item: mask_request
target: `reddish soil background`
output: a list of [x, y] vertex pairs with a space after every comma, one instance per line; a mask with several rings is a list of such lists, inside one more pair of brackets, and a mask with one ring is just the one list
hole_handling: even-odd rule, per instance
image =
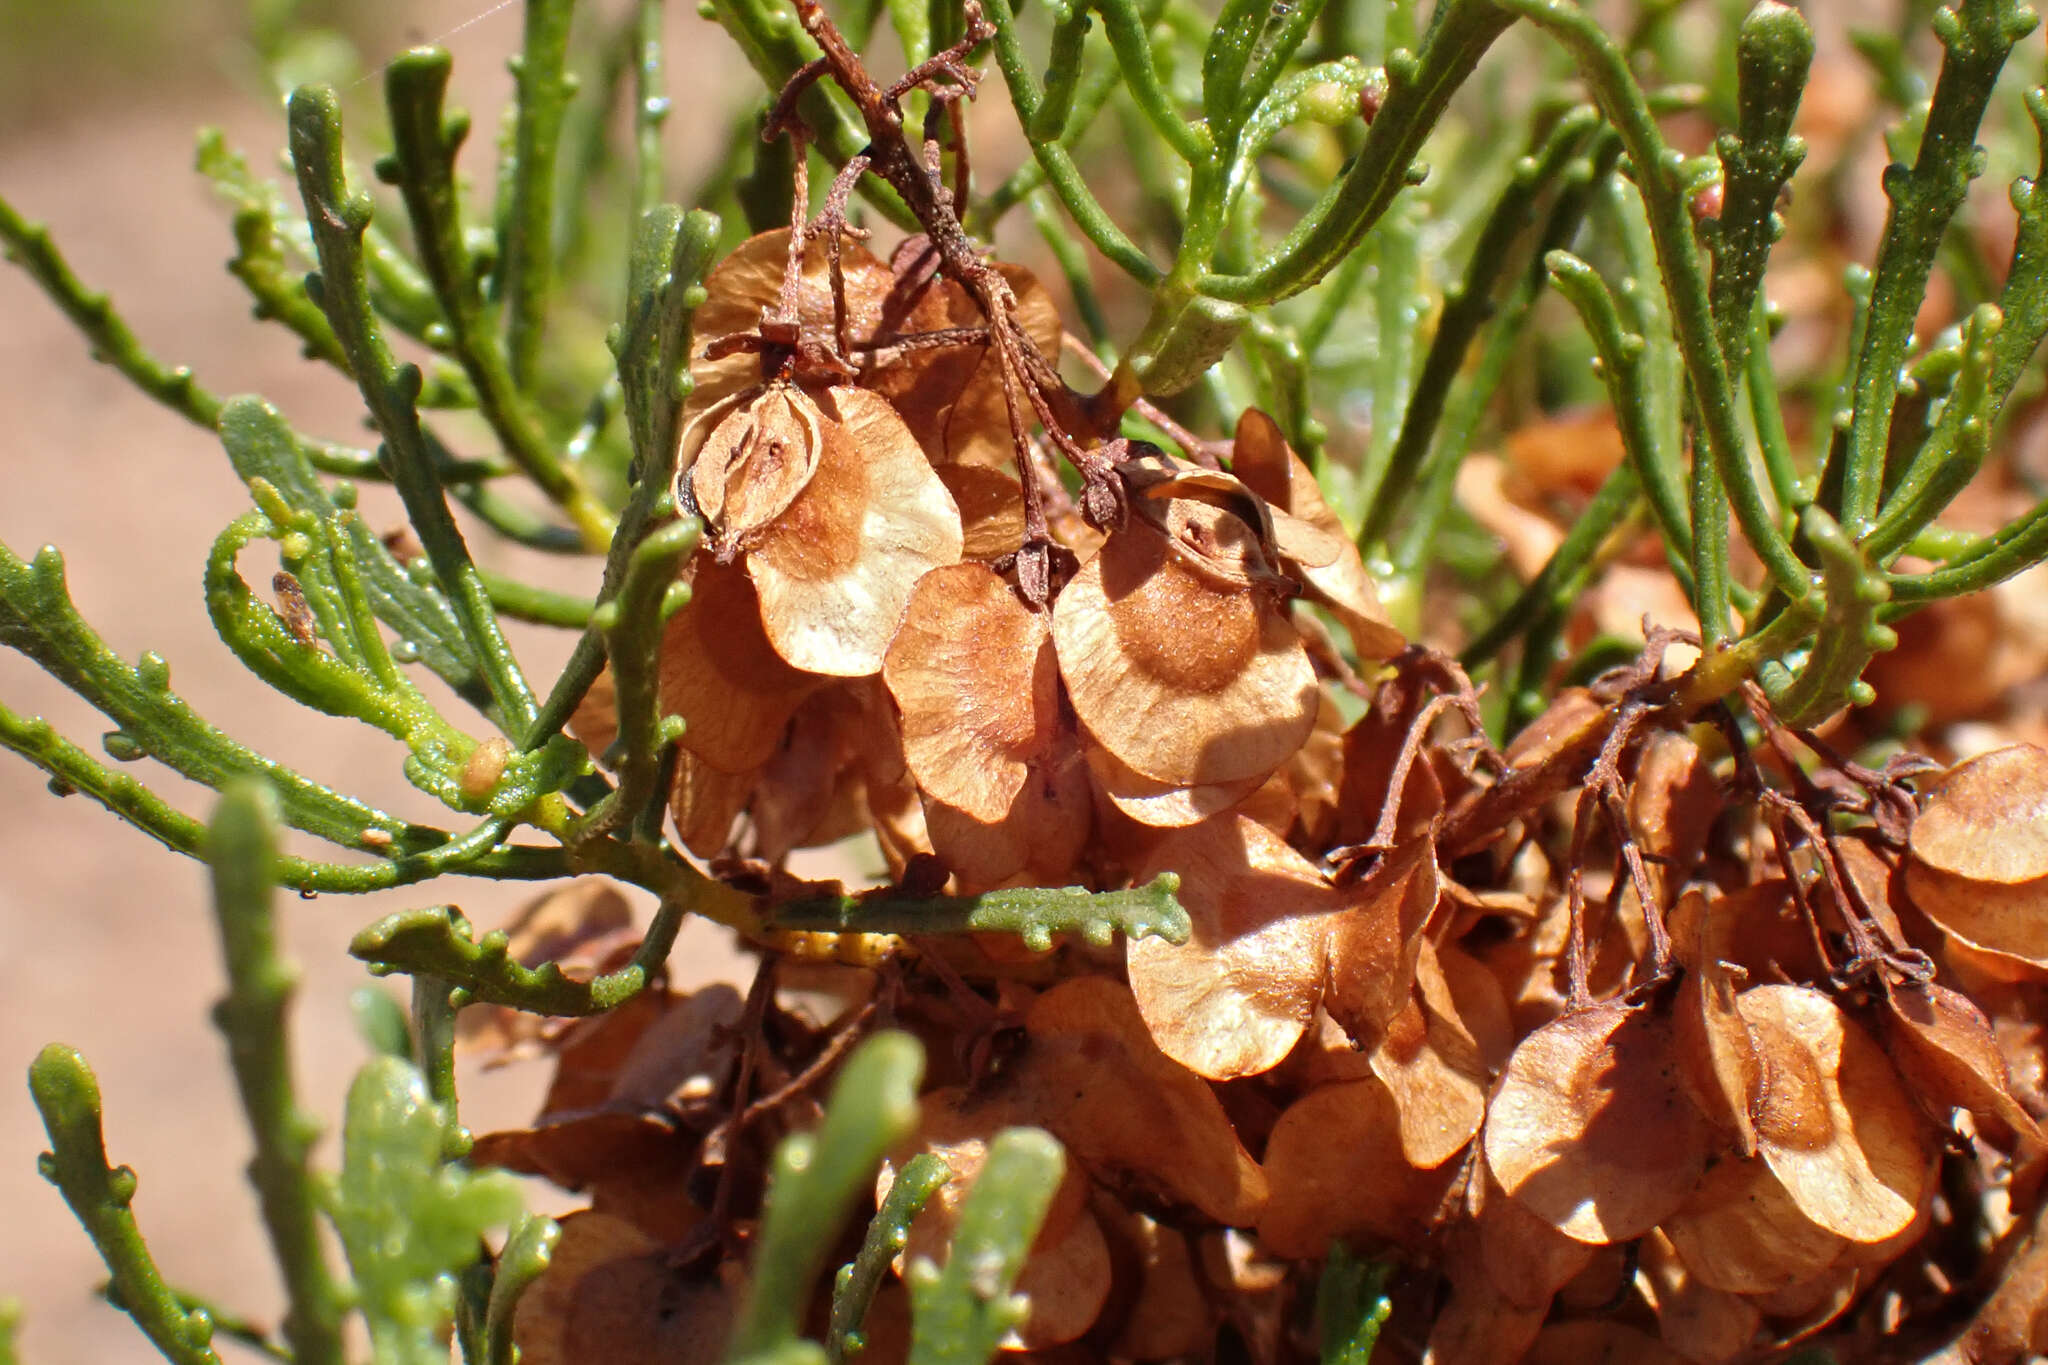
[[[102, 1081], [110, 1156], [140, 1173], [136, 1213], [169, 1281], [270, 1323], [282, 1297], [243, 1168], [251, 1152], [210, 1010], [223, 985], [204, 872], [78, 796], [58, 801], [25, 761], [0, 755], [0, 1136], [0, 1295], [23, 1302], [22, 1359], [44, 1365], [157, 1359], [126, 1319], [92, 1295], [105, 1272], [56, 1192], [35, 1174], [45, 1138], [22, 1078], [37, 1049], [53, 1039], [80, 1048]], [[77, 606], [123, 658], [155, 649], [172, 663], [174, 687], [205, 717], [259, 750], [402, 814], [433, 821], [446, 815], [401, 778], [398, 746], [367, 727], [299, 711], [245, 673], [210, 629], [201, 597], [202, 562], [215, 533], [249, 504], [215, 440], [89, 360], [80, 337], [19, 271], [0, 267], [0, 540], [25, 557], [46, 543], [65, 550]], [[245, 296], [221, 268], [232, 248], [226, 212], [191, 168], [194, 129], [218, 122], [260, 168], [283, 143], [282, 114], [227, 72], [219, 32], [180, 22], [116, 89], [102, 72], [41, 72], [32, 108], [0, 92], [0, 190], [28, 217], [48, 223], [83, 280], [109, 291], [144, 344], [221, 393], [261, 392], [306, 430], [361, 442], [360, 408], [346, 380], [302, 358], [285, 333], [250, 319]], [[306, 973], [293, 1021], [301, 1100], [330, 1124], [317, 1160], [334, 1162], [333, 1126], [348, 1079], [364, 1056], [347, 1000], [368, 978], [343, 950], [353, 931], [379, 914], [439, 897], [455, 900], [481, 924], [499, 923], [531, 888], [463, 880], [374, 897], [280, 900], [283, 936]], [[497, 110], [510, 87], [503, 60], [519, 40], [519, 7], [504, 7], [453, 34], [483, 3], [408, 3], [363, 45], [379, 59], [442, 34], [456, 57], [457, 102], [478, 112]], [[109, 725], [17, 654], [0, 650], [0, 700], [19, 713], [43, 715], [89, 750]], [[464, 1069], [464, 1117], [480, 1131], [530, 1115], [546, 1075], [528, 1066], [490, 1074]], [[673, 6], [673, 80], [750, 79], [735, 54], [689, 7]], [[737, 961], [723, 931], [697, 923], [685, 931], [672, 962], [681, 980], [729, 974]], [[568, 590], [595, 587], [594, 562], [508, 555], [477, 537], [478, 557]], [[565, 633], [527, 628], [516, 637], [523, 663], [545, 686], [573, 643]], [[673, 130], [677, 193], [715, 146], [693, 144], [685, 115]], [[138, 775], [200, 814], [206, 794], [150, 763]], [[378, 83], [369, 80], [347, 91], [356, 128], [375, 127]], [[466, 169], [487, 184], [491, 118], [481, 115]], [[9, 30], [30, 7], [0, 4], [0, 48]], [[373, 517], [396, 523], [395, 502], [364, 497]], [[562, 1195], [536, 1187], [535, 1206], [561, 1207]], [[369, 161], [368, 141], [352, 137], [358, 166]], [[222, 1341], [224, 1359], [259, 1358]]]

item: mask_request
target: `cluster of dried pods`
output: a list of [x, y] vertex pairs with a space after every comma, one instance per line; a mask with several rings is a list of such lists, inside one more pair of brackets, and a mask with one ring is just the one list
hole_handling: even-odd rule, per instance
[[[1311, 1360], [1315, 1266], [1336, 1241], [1400, 1265], [1384, 1352], [1439, 1361], [1757, 1359], [1825, 1331], [1840, 1343], [1964, 1340], [1979, 1361], [2024, 1348], [2048, 1277], [2048, 1240], [2036, 1249], [2048, 1064], [2028, 984], [2048, 973], [2048, 754], [2021, 745], [1957, 766], [1927, 798], [1778, 727], [1757, 696], [1747, 731], [1719, 701], [1702, 709], [1653, 652], [1602, 687], [1568, 690], [1502, 754], [1485, 742], [1463, 674], [1389, 627], [1355, 550], [1270, 418], [1248, 412], [1228, 446], [1189, 445], [1193, 460], [1120, 444], [1062, 484], [1051, 434], [1020, 433], [1020, 377], [984, 312], [914, 237], [886, 265], [851, 239], [802, 227], [749, 240], [709, 280], [677, 496], [707, 527], [662, 651], [661, 706], [685, 720], [670, 806], [681, 840], [723, 876], [774, 887], [791, 850], [872, 830], [899, 889], [972, 892], [1025, 884], [1110, 889], [1174, 871], [1194, 932], [1186, 946], [910, 939], [881, 964], [766, 962], [753, 992], [648, 993], [611, 1015], [548, 1033], [558, 1075], [535, 1126], [481, 1139], [475, 1156], [591, 1193], [519, 1319], [528, 1361], [708, 1359], [729, 1320], [772, 1143], [816, 1120], [818, 1081], [878, 1022], [916, 1031], [932, 1056], [919, 1138], [883, 1170], [882, 1191], [913, 1151], [935, 1152], [955, 1175], [919, 1216], [900, 1259], [938, 1258], [994, 1133], [1023, 1122], [1051, 1130], [1072, 1160], [1019, 1286], [1031, 1305], [1011, 1344], [1021, 1361]], [[600, 970], [633, 946], [623, 903], [582, 890], [538, 907], [517, 940], [528, 953]], [[1010, 321], [1044, 367], [1061, 327], [1044, 289], [1005, 265]], [[908, 1301], [892, 1284], [871, 1310], [864, 1361], [901, 1358]], [[601, 690], [578, 722], [596, 752], [610, 740]], [[497, 1051], [536, 1034], [501, 1017], [476, 1026]]]

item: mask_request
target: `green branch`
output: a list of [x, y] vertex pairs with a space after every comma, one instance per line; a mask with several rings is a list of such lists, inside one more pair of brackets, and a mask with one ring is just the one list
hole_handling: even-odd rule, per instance
[[[671, 206], [661, 206], [643, 215], [629, 263], [627, 322], [611, 336], [634, 455], [634, 485], [608, 553], [598, 603], [607, 603], [618, 597], [635, 554], [670, 494], [678, 457], [677, 422], [690, 385], [687, 369], [693, 313], [705, 297], [702, 283], [719, 235], [719, 219], [700, 210], [686, 214]], [[527, 735], [527, 747], [535, 747], [564, 726], [605, 665], [606, 640], [601, 630], [587, 629]]]
[[1451, 98], [1513, 17], [1490, 0], [1446, 0], [1435, 10], [1418, 56], [1396, 52], [1387, 61], [1388, 91], [1359, 152], [1341, 180], [1329, 190], [1258, 267], [1243, 275], [1207, 275], [1198, 284], [1203, 296], [1245, 304], [1269, 303], [1309, 288], [1348, 254], [1411, 178], [1415, 156]]
[[[450, 330], [450, 344], [475, 389], [479, 408], [507, 454], [574, 523], [587, 548], [597, 550], [609, 543], [612, 515], [554, 451], [521, 387], [515, 356], [512, 364], [490, 330], [477, 270], [463, 236], [454, 172], [455, 156], [470, 127], [466, 114], [443, 112], [451, 61], [445, 50], [429, 48], [407, 52], [386, 69], [386, 87], [395, 152], [378, 164], [379, 175], [400, 188], [423, 263]], [[516, 318], [522, 292], [546, 281], [552, 260], [527, 257], [520, 263], [503, 262], [514, 292], [508, 302], [508, 317]], [[352, 357], [362, 343], [337, 326]], [[342, 197], [342, 177], [337, 163], [333, 179], [336, 204]], [[308, 207], [320, 243], [323, 225]], [[522, 338], [533, 324], [528, 318], [515, 333]], [[514, 216], [521, 233], [534, 225]], [[538, 0], [528, 12], [553, 6]], [[545, 242], [545, 215], [537, 229]], [[338, 145], [338, 115], [331, 134]], [[543, 198], [540, 212], [551, 211]]]
[[1006, 1336], [1021, 1323], [1029, 1307], [1028, 1299], [1011, 1292], [1064, 1174], [1067, 1160], [1059, 1142], [1041, 1128], [1006, 1128], [995, 1137], [963, 1207], [943, 1270], [920, 1258], [913, 1260], [905, 1274], [912, 1303], [913, 1331], [909, 1365], [982, 1365], [994, 1357]]
[[67, 593], [62, 554], [47, 546], [27, 565], [0, 545], [0, 644], [18, 650], [114, 722], [126, 752], [153, 757], [190, 779], [220, 790], [237, 776], [261, 776], [276, 788], [289, 824], [337, 844], [362, 848], [366, 833], [408, 851], [418, 850], [420, 831], [390, 815], [316, 783], [241, 746], [201, 719], [169, 688], [170, 668], [159, 656], [147, 652], [133, 667], [119, 660], [79, 616]]
[[727, 1362], [824, 1360], [823, 1351], [800, 1343], [802, 1317], [813, 1285], [835, 1238], [884, 1153], [914, 1133], [919, 1120], [917, 1092], [924, 1068], [921, 1045], [910, 1035], [887, 1030], [868, 1039], [850, 1056], [833, 1087], [822, 1124], [815, 1133], [787, 1136], [776, 1148], [755, 1249], [752, 1279], [732, 1335]]
[[[106, 294], [91, 290], [78, 279], [45, 228], [26, 222], [4, 198], [0, 198], [0, 242], [8, 259], [21, 266], [85, 337], [95, 358], [110, 365], [151, 398], [199, 426], [214, 430], [221, 413], [223, 400], [198, 382], [187, 367], [168, 368], [141, 346]], [[368, 452], [329, 445], [293, 433], [292, 440], [316, 467], [349, 477], [381, 478], [376, 458]]]
[[434, 906], [394, 912], [364, 928], [352, 938], [348, 951], [381, 975], [395, 972], [439, 977], [467, 992], [473, 1001], [507, 1006], [534, 1014], [579, 1018], [612, 1009], [638, 993], [666, 960], [681, 922], [681, 912], [659, 914], [629, 964], [582, 982], [569, 977], [552, 961], [530, 969], [511, 958], [506, 933], [496, 930], [474, 940], [467, 919], [454, 907]]
[[[574, 871], [562, 849], [533, 846], [499, 846], [506, 825], [491, 821], [478, 832], [458, 838], [428, 826], [397, 825], [403, 836], [387, 844], [376, 827], [350, 843], [385, 855], [386, 860], [364, 865], [331, 864], [286, 855], [278, 860], [279, 883], [301, 892], [355, 894], [388, 889], [452, 874], [507, 880], [553, 880]], [[135, 778], [111, 770], [62, 737], [43, 719], [22, 717], [0, 705], [0, 746], [20, 755], [50, 776], [52, 791], [60, 795], [83, 794], [175, 852], [200, 860], [205, 854], [205, 825], [176, 809]], [[125, 756], [141, 756], [126, 732], [116, 730], [105, 741], [110, 749], [119, 744]]]
[[1081, 888], [1015, 888], [962, 897], [905, 898], [887, 890], [794, 902], [769, 908], [764, 915], [770, 929], [893, 934], [992, 932], [1015, 934], [1033, 951], [1045, 951], [1057, 934], [1076, 933], [1092, 945], [1107, 946], [1120, 934], [1130, 938], [1157, 936], [1176, 944], [1185, 941], [1192, 927], [1177, 899], [1178, 877], [1166, 872], [1142, 887], [1093, 894]]
[[[510, 193], [500, 210], [497, 292], [504, 304], [506, 341], [512, 384], [523, 391], [532, 389], [554, 266], [552, 228], [557, 158], [567, 105], [576, 81], [564, 71], [574, 0], [526, 0], [522, 51], [511, 63], [515, 81], [515, 111], [509, 161], [500, 171], [500, 184], [510, 184]], [[609, 536], [599, 535], [592, 548], [600, 547]]]
[[931, 1197], [953, 1177], [950, 1167], [935, 1152], [920, 1152], [899, 1167], [888, 1193], [871, 1222], [854, 1260], [840, 1268], [835, 1279], [825, 1350], [830, 1365], [842, 1365], [865, 1350], [866, 1341], [862, 1329], [866, 1314], [893, 1261], [906, 1247], [910, 1227]]
[[[385, 652], [374, 624], [360, 619], [361, 605], [391, 629], [407, 651], [449, 684], [462, 698], [502, 725], [503, 720], [451, 601], [431, 581], [419, 582], [353, 509], [354, 490], [342, 484], [330, 492], [294, 443], [277, 412], [257, 398], [231, 399], [221, 414], [220, 435], [237, 474], [250, 486], [252, 497], [288, 534], [280, 546], [287, 568], [299, 578], [324, 636], [346, 659], [382, 672], [376, 657]], [[345, 573], [357, 581], [347, 592], [341, 585]]]
[[689, 600], [689, 589], [678, 581], [679, 570], [698, 545], [702, 525], [694, 517], [666, 525], [635, 546], [617, 594], [594, 612], [591, 625], [603, 638], [613, 680], [618, 726], [618, 788], [594, 806], [572, 834], [572, 841], [604, 836], [634, 820], [651, 802], [667, 800], [660, 777], [664, 752], [682, 735], [682, 719], [659, 714], [659, 662], [666, 621]]
[[1884, 574], [1872, 569], [1859, 545], [1816, 504], [1803, 510], [1800, 528], [1821, 559], [1825, 614], [1815, 630], [1812, 647], [1797, 677], [1787, 678], [1782, 667], [1760, 668], [1757, 674], [1778, 716], [1788, 725], [1800, 729], [1815, 726], [1846, 705], [1868, 705], [1875, 697], [1872, 687], [1859, 679], [1873, 654], [1896, 647], [1898, 635], [1880, 621], [1880, 610], [1892, 595]]
[[342, 341], [366, 403], [384, 438], [394, 477], [410, 519], [501, 712], [521, 732], [532, 723], [536, 704], [501, 631], [484, 587], [449, 511], [421, 430], [416, 405], [420, 382], [417, 368], [396, 364], [371, 314], [363, 267], [362, 236], [373, 209], [368, 196], [347, 192], [340, 161], [340, 117], [336, 95], [322, 86], [295, 91], [289, 105], [292, 153], [321, 265], [319, 299]]
[[1709, 304], [1729, 374], [1745, 372], [1754, 300], [1771, 248], [1784, 228], [1776, 208], [1781, 192], [1805, 157], [1805, 143], [1790, 132], [1813, 57], [1813, 35], [1799, 12], [1773, 0], [1761, 0], [1740, 25], [1736, 43], [1738, 125], [1735, 133], [1722, 135], [1715, 143], [1723, 174], [1723, 201], [1715, 222], [1701, 229], [1715, 256]]
[[1689, 201], [1693, 187], [1683, 157], [1666, 146], [1643, 91], [1629, 70], [1627, 59], [1590, 14], [1563, 0], [1501, 0], [1508, 8], [1548, 31], [1572, 53], [1598, 104], [1621, 139], [1641, 193], [1675, 333], [1690, 383], [1702, 434], [1738, 523], [1779, 590], [1791, 601], [1803, 602], [1811, 590], [1810, 574], [1791, 549], [1757, 483], [1738, 423], [1733, 387], [1715, 331], [1704, 266], [1693, 235]]
[[1852, 538], [1863, 535], [1876, 515], [1899, 376], [1941, 240], [1984, 162], [1975, 137], [1998, 76], [2014, 44], [2036, 26], [2033, 12], [2014, 0], [1962, 0], [1960, 7], [1936, 10], [1933, 23], [1945, 53], [1913, 167], [1889, 165], [1882, 180], [1890, 206], [1874, 275], [1868, 327], [1856, 362], [1852, 419], [1839, 471], [1839, 484], [1824, 477], [1823, 489], [1840, 489], [1834, 517]]
[[[1045, 98], [1026, 54], [1010, 6], [999, 2], [986, 6], [986, 13], [996, 30], [994, 51], [1020, 125], [1025, 129], [1037, 167], [1078, 228], [1104, 256], [1144, 286], [1157, 286], [1166, 275], [1113, 221], [1090, 190], [1069, 149], [1083, 120], [1074, 120], [1056, 136], [1037, 136]], [[993, 216], [985, 211], [982, 222], [993, 222]]]
[[1402, 415], [1399, 430], [1376, 481], [1364, 494], [1365, 515], [1357, 537], [1360, 546], [1372, 547], [1385, 536], [1415, 480], [1438, 429], [1452, 383], [1462, 368], [1472, 342], [1495, 310], [1494, 292], [1514, 261], [1512, 246], [1533, 221], [1538, 198], [1562, 180], [1566, 168], [1598, 119], [1593, 109], [1581, 107], [1568, 112], [1516, 162], [1510, 178], [1475, 240], [1463, 280], [1445, 290], [1435, 333]]
[[30, 1089], [53, 1149], [39, 1157], [40, 1174], [57, 1187], [107, 1265], [122, 1307], [173, 1365], [221, 1365], [210, 1344], [214, 1323], [205, 1312], [188, 1312], [161, 1279], [130, 1208], [138, 1182], [132, 1169], [108, 1167], [101, 1121], [101, 1096], [94, 1073], [76, 1051], [56, 1043], [44, 1048], [29, 1070]]
[[229, 988], [213, 1015], [226, 1039], [245, 1114], [257, 1148], [249, 1168], [290, 1303], [281, 1328], [296, 1365], [337, 1365], [344, 1357], [340, 1338], [346, 1296], [329, 1274], [318, 1223], [315, 1184], [307, 1162], [319, 1128], [297, 1104], [292, 1083], [289, 1043], [289, 1006], [300, 973], [279, 955], [274, 919], [275, 846], [273, 797], [259, 782], [242, 781], [224, 791], [208, 835], [208, 858], [212, 865], [216, 916], [222, 938]]

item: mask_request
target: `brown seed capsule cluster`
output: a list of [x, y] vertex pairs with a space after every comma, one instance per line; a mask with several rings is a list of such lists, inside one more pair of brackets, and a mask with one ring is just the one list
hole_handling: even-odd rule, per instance
[[[1271, 419], [1250, 411], [1208, 462], [1107, 444], [1074, 493], [1028, 433], [1023, 456], [985, 317], [910, 244], [886, 265], [849, 240], [796, 253], [783, 232], [747, 242], [709, 281], [677, 495], [706, 525], [661, 652], [661, 707], [685, 721], [670, 804], [680, 842], [736, 883], [782, 895], [791, 850], [872, 832], [903, 896], [1046, 885], [1112, 890], [1175, 873], [1192, 938], [1028, 951], [1009, 939], [915, 938], [879, 965], [768, 960], [754, 991], [654, 992], [541, 1040], [500, 1020], [499, 1048], [551, 1046], [557, 1079], [533, 1126], [480, 1138], [475, 1157], [590, 1192], [518, 1323], [528, 1361], [714, 1358], [744, 1287], [746, 1248], [775, 1140], [815, 1124], [826, 1077], [865, 1032], [883, 1022], [918, 1033], [930, 1059], [919, 1131], [884, 1163], [877, 1204], [914, 1155], [934, 1153], [950, 1176], [917, 1218], [869, 1315], [863, 1361], [906, 1358], [912, 1268], [941, 1260], [996, 1133], [1023, 1123], [1053, 1132], [1070, 1160], [1017, 1287], [1028, 1307], [1005, 1349], [1018, 1361], [1313, 1360], [1317, 1270], [1336, 1243], [1395, 1264], [1388, 1359], [1756, 1361], [1808, 1340], [1857, 1360], [1906, 1342], [2032, 1343], [2031, 1301], [2000, 1289], [1984, 1247], [2035, 1276], [2030, 1218], [2041, 1197], [2048, 1067], [2035, 984], [2048, 976], [2048, 752], [2016, 746], [1959, 765], [1919, 794], [1755, 713], [1756, 732], [1686, 704], [1660, 652], [1590, 688], [1568, 688], [1501, 753], [1486, 744], [1464, 675], [1391, 629], [1351, 541]], [[524, 936], [587, 973], [622, 961], [616, 906], [600, 914], [537, 908]], [[1050, 579], [1041, 601], [1018, 577], [1032, 538], [1020, 465], [1048, 509]], [[1059, 321], [1030, 277], [1005, 270], [1020, 325], [1049, 356]], [[1568, 463], [1605, 461], [1609, 422], [1539, 433]], [[610, 739], [602, 687], [578, 721], [595, 751]]]
[[[864, 821], [877, 831], [895, 869], [936, 858], [958, 891], [979, 891], [1013, 882], [1118, 885], [1159, 829], [1186, 825], [1241, 805], [1268, 786], [1267, 819], [1285, 834], [1293, 765], [1316, 733], [1324, 686], [1302, 636], [1299, 601], [1322, 604], [1371, 660], [1400, 650], [1355, 551], [1269, 418], [1246, 415], [1231, 473], [1151, 452], [1116, 466], [1121, 521], [1095, 527], [1068, 505], [1051, 530], [1065, 566], [1048, 603], [1034, 604], [1015, 577], [1026, 530], [1003, 374], [974, 305], [957, 285], [929, 273], [913, 243], [886, 265], [855, 242], [807, 244], [796, 289], [787, 288], [788, 232], [751, 239], [711, 275], [696, 327], [704, 346], [684, 422], [677, 499], [704, 519], [704, 545], [687, 569], [693, 596], [670, 623], [661, 658], [661, 706], [685, 721], [672, 808], [685, 841], [695, 853], [776, 862], [792, 847], [839, 838]], [[1059, 319], [1034, 279], [1010, 270], [1016, 321], [1044, 354], [1058, 354]], [[767, 327], [794, 295], [796, 318]]]

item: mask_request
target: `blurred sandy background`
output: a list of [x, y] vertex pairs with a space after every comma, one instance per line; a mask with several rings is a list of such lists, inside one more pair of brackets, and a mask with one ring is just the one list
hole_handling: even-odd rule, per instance
[[[23, 1361], [46, 1365], [157, 1359], [125, 1317], [92, 1296], [104, 1273], [87, 1239], [34, 1167], [45, 1140], [22, 1077], [37, 1048], [55, 1039], [77, 1046], [99, 1072], [111, 1156], [140, 1173], [136, 1212], [169, 1281], [271, 1322], [282, 1299], [242, 1169], [250, 1150], [209, 1008], [223, 987], [203, 873], [80, 797], [57, 801], [26, 762], [0, 752], [0, 1200], [0, 1295], [24, 1302]], [[244, 7], [221, 0], [158, 6], [143, 0], [0, 0], [0, 189], [29, 219], [47, 222], [83, 279], [110, 292], [145, 345], [222, 393], [261, 391], [310, 432], [361, 442], [360, 409], [346, 381], [307, 361], [280, 329], [251, 321], [245, 296], [221, 267], [233, 247], [226, 213], [191, 167], [195, 128], [218, 122], [258, 168], [271, 166], [284, 129], [235, 46]], [[222, 729], [318, 778], [404, 814], [439, 822], [446, 814], [401, 779], [397, 746], [367, 727], [308, 714], [266, 692], [211, 633], [199, 581], [210, 540], [248, 501], [213, 439], [88, 360], [82, 340], [18, 270], [0, 266], [0, 539], [24, 557], [47, 542], [66, 550], [77, 605], [124, 658], [152, 648], [172, 662], [174, 687]], [[363, 1054], [346, 1001], [367, 978], [343, 951], [351, 932], [378, 914], [440, 895], [493, 925], [529, 894], [519, 886], [464, 881], [378, 897], [281, 901], [284, 935], [305, 972], [295, 1037], [302, 1100], [331, 1120]], [[495, 112], [510, 91], [503, 59], [519, 40], [517, 4], [483, 15], [488, 0], [385, 0], [342, 10], [371, 64], [442, 35], [456, 57], [457, 104]], [[108, 724], [17, 655], [0, 650], [0, 699], [17, 712], [45, 715], [89, 750]], [[545, 1075], [531, 1068], [465, 1078], [465, 1116], [477, 1130], [517, 1122], [532, 1109]], [[672, 76], [749, 79], [735, 52], [686, 5], [672, 5]], [[725, 971], [733, 959], [722, 933], [693, 925], [672, 959], [680, 977]], [[563, 633], [530, 629], [516, 637], [524, 663], [546, 685], [572, 643]], [[595, 564], [530, 558], [515, 567], [567, 590], [595, 587]], [[355, 134], [373, 126], [380, 85], [372, 79], [348, 89]], [[692, 142], [686, 113], [670, 132], [679, 173], [715, 150]], [[200, 791], [150, 765], [146, 777], [198, 814], [207, 809]], [[488, 133], [473, 139], [466, 169], [487, 181]], [[224, 1359], [259, 1358], [223, 1341]], [[393, 501], [364, 504], [394, 522]]]

